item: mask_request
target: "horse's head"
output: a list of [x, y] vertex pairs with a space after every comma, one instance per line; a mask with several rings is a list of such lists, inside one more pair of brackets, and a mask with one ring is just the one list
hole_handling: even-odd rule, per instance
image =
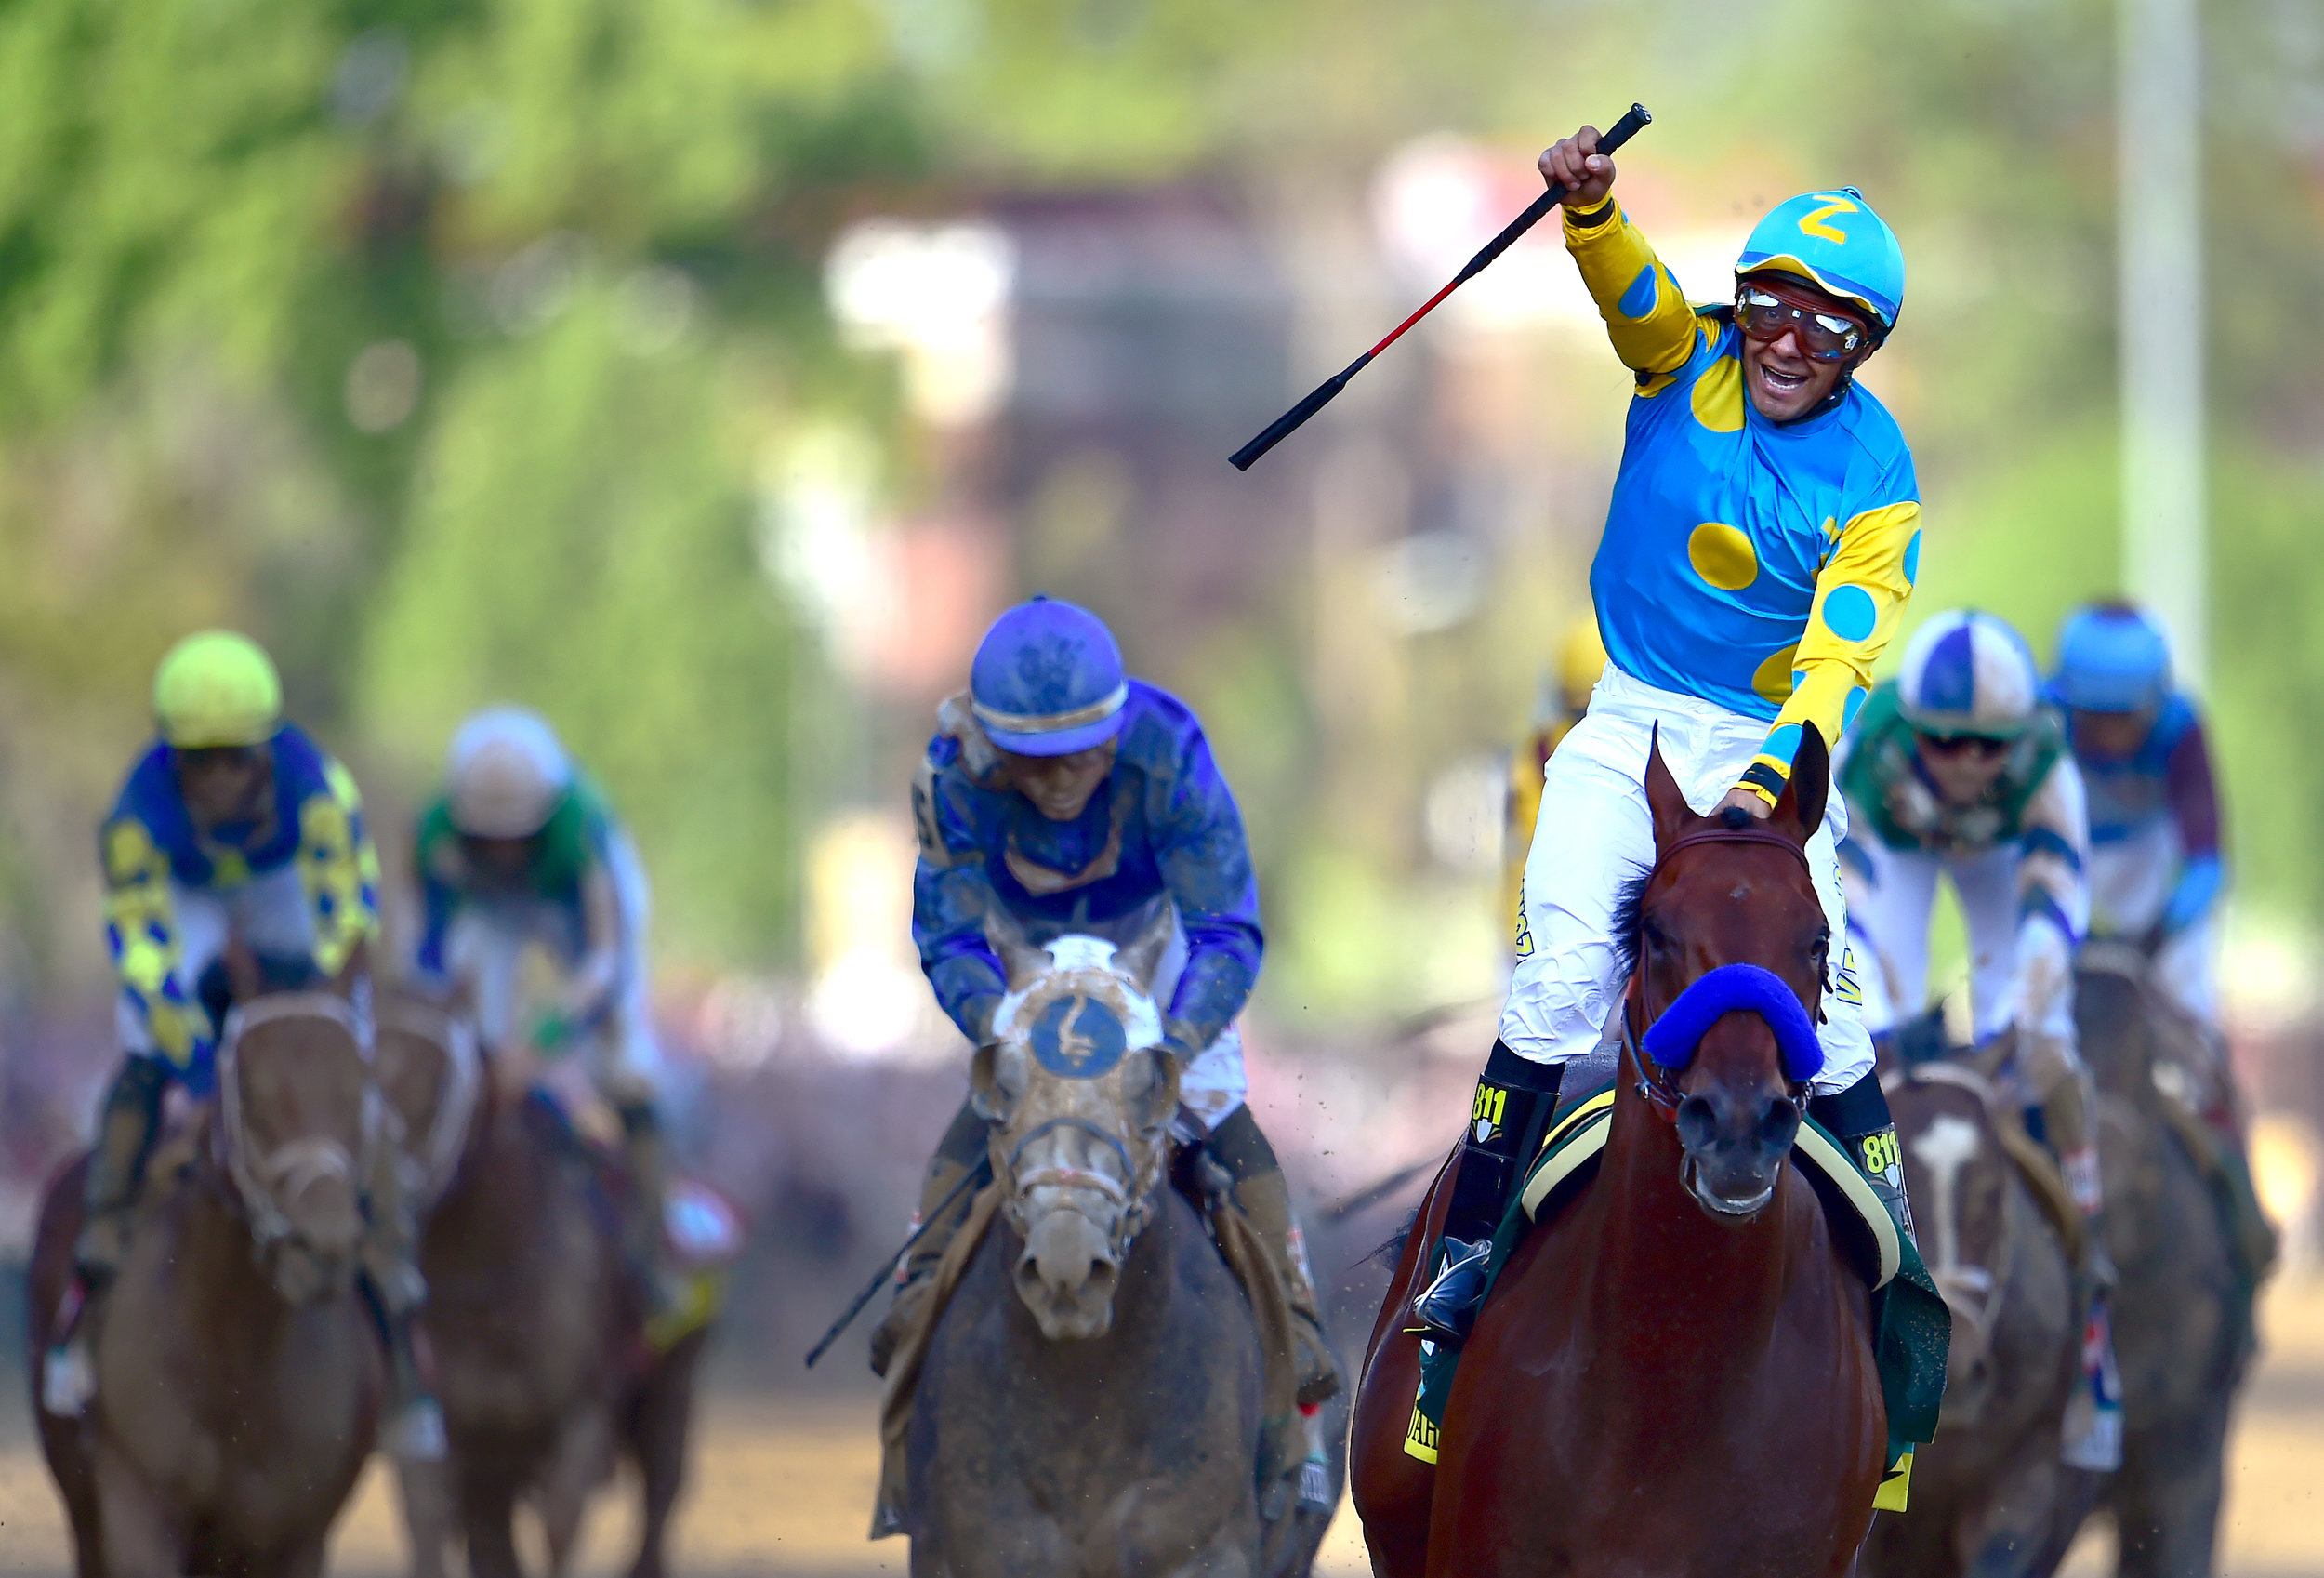
[[422, 1216], [447, 1188], [458, 1168], [482, 1091], [482, 1064], [464, 991], [448, 997], [429, 994], [405, 983], [384, 989], [378, 999], [375, 1067], [408, 1206]]
[[1025, 1246], [1013, 1273], [1016, 1290], [1048, 1338], [1099, 1337], [1111, 1327], [1114, 1291], [1131, 1241], [1152, 1213], [1151, 1197], [1167, 1157], [1169, 1122], [1177, 1108], [1180, 1069], [1164, 1047], [1160, 1011], [1151, 993], [1154, 973], [1169, 936], [1171, 916], [1166, 906], [1153, 927], [1126, 948], [1080, 935], [1060, 937], [1045, 949], [1029, 946], [1005, 921], [987, 924], [1008, 968], [1010, 990], [995, 1021], [995, 1042], [980, 1050], [973, 1069], [971, 1102], [990, 1125], [996, 1177], [1006, 1193], [1004, 1208]]
[[2015, 1250], [2011, 1239], [2015, 1227], [2008, 1203], [2012, 1161], [1998, 1137], [1989, 1115], [2000, 1099], [1985, 1077], [1955, 1062], [1924, 1062], [1883, 1077], [1903, 1150], [1911, 1160], [1912, 1193], [1928, 1267], [1952, 1315], [1943, 1419], [1948, 1426], [1974, 1426], [1992, 1399], [1996, 1375], [1994, 1334]]
[[1626, 895], [1620, 930], [1635, 948], [1631, 1024], [1644, 1028], [1639, 1067], [1649, 1095], [1674, 1121], [1684, 1151], [1683, 1181], [1702, 1207], [1723, 1219], [1750, 1219], [1771, 1200], [1801, 1121], [1808, 1081], [1821, 1065], [1814, 1028], [1833, 939], [1810, 872], [1804, 846], [1821, 823], [1829, 784], [1829, 758], [1816, 729], [1804, 727], [1790, 782], [1768, 820], [1759, 821], [1739, 810], [1704, 817], [1694, 814], [1656, 745], [1644, 777], [1657, 846], [1656, 865]]
[[2076, 961], [2074, 1001], [2080, 1054], [2098, 1089], [2144, 1106], [2151, 1102], [2158, 1062], [2157, 1022], [2147, 981], [2150, 966], [2146, 954], [2134, 944], [2110, 938], [2094, 938], [2084, 943]]
[[359, 951], [337, 979], [313, 988], [269, 991], [244, 957], [234, 957], [235, 1001], [226, 1019], [218, 1062], [220, 1156], [278, 1293], [295, 1305], [344, 1290], [352, 1283], [363, 1237], [362, 1191], [381, 1123], [371, 1066], [371, 1040]]

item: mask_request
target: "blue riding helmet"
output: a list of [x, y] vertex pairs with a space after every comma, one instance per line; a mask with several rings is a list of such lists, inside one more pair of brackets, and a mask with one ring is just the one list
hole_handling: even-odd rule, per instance
[[1752, 273], [1772, 272], [1794, 275], [1834, 298], [1863, 307], [1875, 320], [1875, 338], [1885, 338], [1900, 313], [1905, 286], [1905, 265], [1898, 239], [1855, 187], [1796, 195], [1776, 206], [1754, 227], [1736, 265], [1736, 280]]
[[2040, 705], [2040, 684], [2032, 655], [2017, 632], [2002, 619], [1973, 609], [1941, 612], [1920, 628], [1906, 647], [1898, 684], [1899, 709], [1913, 729], [1928, 734], [2007, 739], [2022, 735], [2034, 723]]
[[2074, 709], [2128, 714], [2160, 705], [2171, 690], [2172, 667], [2168, 638], [2158, 622], [2136, 607], [2119, 603], [2098, 604], [2078, 611], [2063, 625], [2058, 641], [2058, 666], [2051, 688], [2059, 703]]
[[1001, 616], [984, 636], [971, 664], [971, 691], [973, 714], [994, 745], [1007, 751], [1034, 756], [1064, 756], [1103, 743], [1118, 734], [1129, 692], [1120, 651], [1109, 630], [1096, 616], [1069, 603], [1038, 596]]

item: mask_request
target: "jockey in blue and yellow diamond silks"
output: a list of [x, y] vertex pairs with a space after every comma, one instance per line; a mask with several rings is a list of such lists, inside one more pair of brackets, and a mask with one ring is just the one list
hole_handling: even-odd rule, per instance
[[[105, 1096], [86, 1184], [86, 1222], [75, 1250], [79, 1273], [92, 1289], [108, 1283], [123, 1255], [167, 1086], [178, 1081], [198, 1096], [210, 1092], [226, 995], [222, 961], [231, 943], [246, 948], [274, 985], [318, 985], [345, 976], [360, 1017], [368, 1024], [367, 950], [379, 935], [379, 866], [353, 776], [298, 726], [283, 719], [280, 677], [263, 649], [241, 633], [208, 630], [179, 641], [158, 666], [152, 696], [158, 738], [139, 756], [99, 834], [108, 947], [120, 982], [115, 1021], [125, 1057]], [[363, 1181], [372, 1253], [361, 1286], [389, 1347], [394, 1397], [385, 1439], [402, 1456], [441, 1455], [442, 1426], [414, 1358], [409, 1323], [424, 1287], [410, 1262], [410, 1228], [391, 1164]]]
[[[1486, 1249], [1532, 1142], [1555, 1103], [1563, 1065], [1594, 1048], [1622, 995], [1614, 913], [1623, 883], [1649, 869], [1655, 848], [1643, 779], [1653, 739], [1695, 809], [1767, 816], [1786, 788], [1806, 724], [1834, 743], [1869, 691], [1871, 668], [1893, 635], [1919, 569], [1921, 509], [1911, 454], [1895, 419], [1854, 375], [1895, 328], [1904, 295], [1904, 260], [1895, 234], [1853, 187], [1809, 192], [1781, 203], [1754, 228], [1736, 263], [1733, 303], [1697, 308], [1611, 193], [1616, 169], [1588, 127], [1542, 154], [1543, 177], [1564, 187], [1564, 235], [1619, 358], [1634, 376], [1622, 457], [1590, 583], [1607, 662], [1585, 714], [1550, 758], [1525, 878], [1513, 977], [1476, 1102], [1461, 1157], [1433, 1283], [1415, 1306], [1419, 1325], [1440, 1343], [1462, 1340], [1482, 1291]], [[1903, 1219], [1902, 1180], [1844, 953], [1823, 997], [1825, 1065], [1811, 1085], [1811, 1112], [1854, 1151]], [[1836, 939], [1847, 935], [1835, 853], [1847, 813], [1835, 794], [1807, 852]]]
[[[987, 1042], [1009, 981], [985, 931], [987, 912], [1001, 914], [1037, 946], [1076, 932], [1127, 944], [1167, 909], [1175, 931], [1154, 981], [1165, 1041], [1180, 1063], [1182, 1099], [1208, 1130], [1208, 1151], [1234, 1178], [1235, 1198], [1270, 1248], [1300, 1320], [1302, 1401], [1318, 1402], [1339, 1386], [1283, 1172], [1248, 1105], [1238, 1018], [1257, 979], [1263, 950], [1256, 880], [1239, 810], [1192, 709], [1155, 685], [1128, 676], [1114, 636], [1092, 613], [1038, 597], [1001, 616], [978, 647], [968, 692], [945, 702], [911, 793], [920, 848], [914, 887], [913, 939], [939, 1003], [974, 1046]], [[942, 1141], [924, 1180], [921, 1216], [933, 1214], [985, 1152], [986, 1124], [965, 1104]], [[873, 1340], [874, 1368], [882, 1371], [963, 1211], [951, 1211], [914, 1250], [892, 1311]]]

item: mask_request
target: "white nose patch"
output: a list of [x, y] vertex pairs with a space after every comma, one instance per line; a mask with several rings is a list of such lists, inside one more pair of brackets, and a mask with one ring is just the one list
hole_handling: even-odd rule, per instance
[[1917, 1160], [1929, 1171], [1936, 1252], [1933, 1271], [1942, 1274], [1957, 1270], [1961, 1264], [1958, 1183], [1961, 1168], [1978, 1154], [1981, 1146], [1976, 1124], [1954, 1114], [1943, 1114], [1933, 1121], [1925, 1131], [1912, 1139], [1909, 1146]]

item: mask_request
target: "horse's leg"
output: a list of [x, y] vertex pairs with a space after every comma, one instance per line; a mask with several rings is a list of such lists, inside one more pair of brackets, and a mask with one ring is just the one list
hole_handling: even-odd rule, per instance
[[514, 1535], [514, 1519], [518, 1485], [498, 1465], [464, 1465], [456, 1486], [470, 1578], [522, 1578]]
[[614, 1464], [610, 1425], [605, 1408], [594, 1405], [568, 1422], [557, 1440], [548, 1460], [528, 1497], [540, 1517], [551, 1578], [561, 1578], [569, 1570], [591, 1492], [611, 1475]]
[[442, 1462], [420, 1463], [399, 1459], [395, 1467], [409, 1550], [411, 1578], [444, 1578], [444, 1547], [449, 1538], [452, 1510], [448, 1464]]
[[662, 1578], [668, 1521], [682, 1488], [693, 1397], [694, 1370], [707, 1333], [698, 1333], [684, 1339], [651, 1369], [632, 1404], [628, 1425], [628, 1444], [640, 1471], [642, 1509], [639, 1548], [631, 1569], [631, 1578]]
[[2159, 1433], [2129, 1442], [2115, 1500], [2121, 1551], [2118, 1571], [2121, 1578], [2207, 1578], [2212, 1571], [2219, 1509], [2223, 1496], [2225, 1441], [2231, 1399], [2223, 1395], [2199, 1418], [2165, 1437]]
[[1403, 1449], [1419, 1381], [1418, 1339], [1399, 1331], [1401, 1311], [1415, 1291], [1422, 1256], [1440, 1232], [1458, 1166], [1458, 1153], [1445, 1165], [1416, 1214], [1375, 1325], [1372, 1346], [1361, 1376], [1353, 1410], [1348, 1464], [1349, 1484], [1378, 1578], [1419, 1578], [1425, 1571], [1435, 1474], [1433, 1467], [1408, 1455]]
[[100, 1441], [96, 1453], [97, 1493], [106, 1578], [178, 1578], [185, 1568], [186, 1544], [182, 1519], [112, 1447]]

